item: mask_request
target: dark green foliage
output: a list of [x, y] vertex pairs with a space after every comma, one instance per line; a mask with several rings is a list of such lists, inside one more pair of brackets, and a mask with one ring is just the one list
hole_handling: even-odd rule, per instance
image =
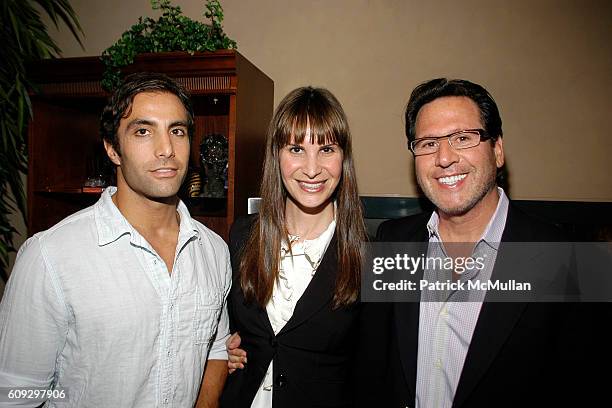
[[9, 253], [14, 251], [13, 238], [16, 231], [9, 221], [9, 215], [16, 210], [25, 218], [27, 212], [24, 188], [21, 179], [21, 175], [27, 173], [27, 124], [32, 116], [32, 112], [28, 89], [33, 89], [34, 85], [28, 80], [25, 63], [58, 56], [61, 51], [49, 35], [36, 6], [37, 5], [50, 17], [56, 27], [61, 20], [71, 31], [78, 42], [82, 45], [79, 35], [82, 31], [74, 11], [67, 0], [0, 0], [0, 93], [0, 276], [6, 281]]
[[236, 42], [227, 37], [223, 31], [221, 24], [223, 20], [223, 10], [218, 0], [207, 0], [203, 15], [211, 21], [210, 25], [195, 21], [183, 15], [180, 7], [171, 5], [170, 0], [151, 0], [152, 8], [156, 10], [161, 10], [162, 14], [157, 20], [147, 17], [140, 17], [137, 23], [127, 30], [116, 43], [104, 51], [101, 58], [106, 67], [102, 81], [103, 88], [111, 92], [121, 81], [121, 68], [132, 63], [137, 54], [176, 51], [185, 51], [191, 54], [197, 51], [213, 51], [219, 49], [236, 49]]

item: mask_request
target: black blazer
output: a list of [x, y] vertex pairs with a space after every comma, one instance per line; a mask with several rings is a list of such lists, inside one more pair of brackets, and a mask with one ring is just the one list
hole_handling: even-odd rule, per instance
[[275, 337], [265, 309], [248, 303], [244, 299], [238, 279], [239, 256], [250, 230], [254, 217], [237, 219], [230, 233], [230, 249], [234, 274], [233, 284], [228, 300], [231, 330], [239, 332], [242, 339], [241, 347], [247, 352], [248, 363], [243, 370], [237, 370], [229, 376], [222, 397], [221, 406], [234, 408], [249, 407], [263, 379], [269, 364], [273, 360], [273, 407], [349, 407], [351, 402], [350, 365], [353, 359], [355, 333], [360, 304], [332, 310], [331, 303], [335, 283], [337, 259], [337, 241], [334, 235], [317, 271], [303, 295], [298, 302], [292, 317]]
[[[575, 305], [570, 303], [485, 303], [482, 306], [469, 348], [453, 402], [453, 407], [490, 407], [565, 406], [573, 399], [579, 401], [575, 378], [580, 360], [580, 345], [576, 334], [578, 317]], [[380, 406], [389, 407], [415, 407], [419, 314], [419, 302], [411, 303], [377, 304], [363, 305], [361, 339], [358, 349], [360, 354], [372, 349], [379, 350], [380, 357], [370, 357], [362, 361], [362, 385], [356, 389], [358, 407]], [[555, 229], [525, 214], [511, 205], [501, 242], [548, 242], [564, 240]], [[425, 251], [428, 239], [426, 226], [430, 213], [385, 222], [380, 226], [377, 237], [379, 241], [394, 242], [423, 242]], [[498, 264], [508, 264], [501, 249], [491, 277], [499, 276]], [[376, 393], [362, 393], [363, 388], [369, 385]], [[567, 266], [567, 260], [560, 260], [560, 267]], [[571, 271], [568, 270], [568, 284], [571, 284]]]

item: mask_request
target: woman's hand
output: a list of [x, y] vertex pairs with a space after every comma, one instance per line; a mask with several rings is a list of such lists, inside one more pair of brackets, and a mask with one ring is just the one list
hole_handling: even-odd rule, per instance
[[228, 369], [230, 374], [234, 372], [237, 369], [244, 369], [244, 366], [247, 362], [247, 354], [244, 350], [239, 348], [241, 342], [241, 338], [236, 331], [226, 342], [226, 348], [229, 356], [228, 361]]

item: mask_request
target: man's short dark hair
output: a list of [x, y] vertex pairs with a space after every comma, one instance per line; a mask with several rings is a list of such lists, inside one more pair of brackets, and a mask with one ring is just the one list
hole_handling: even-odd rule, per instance
[[493, 142], [499, 137], [503, 136], [502, 127], [502, 122], [497, 105], [492, 97], [486, 89], [480, 85], [464, 80], [457, 79], [451, 80], [444, 78], [438, 78], [422, 83], [413, 90], [406, 108], [405, 117], [405, 132], [409, 142], [415, 139], [415, 124], [418, 113], [424, 105], [441, 97], [452, 96], [462, 96], [467, 97], [474, 101], [479, 108], [481, 120], [485, 130]]
[[120, 154], [120, 150], [117, 133], [121, 119], [129, 116], [134, 98], [138, 94], [145, 92], [166, 92], [177, 96], [182, 103], [187, 113], [188, 127], [188, 132], [190, 140], [195, 130], [193, 108], [187, 92], [183, 86], [166, 75], [158, 73], [141, 72], [132, 74], [126, 77], [122, 83], [114, 92], [110, 98], [101, 115], [100, 132], [103, 141], [110, 143], [118, 154]]

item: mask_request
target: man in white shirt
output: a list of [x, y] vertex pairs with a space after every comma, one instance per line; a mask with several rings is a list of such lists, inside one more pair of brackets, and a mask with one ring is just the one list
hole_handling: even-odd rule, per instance
[[201, 387], [201, 406], [216, 406], [227, 375], [225, 343], [229, 329], [225, 299], [231, 284], [231, 270], [227, 246], [221, 238], [192, 218], [177, 194], [186, 174], [194, 125], [192, 108], [185, 90], [173, 80], [161, 74], [142, 73], [129, 76], [112, 96], [101, 117], [101, 132], [107, 154], [116, 167], [117, 187], [108, 187], [97, 203], [70, 216], [51, 228], [32, 236], [20, 250], [0, 307], [0, 406], [38, 406], [43, 400], [12, 400], [8, 397], [22, 394], [9, 391], [38, 388], [62, 391], [63, 398], [48, 401], [46, 407], [192, 407]]

